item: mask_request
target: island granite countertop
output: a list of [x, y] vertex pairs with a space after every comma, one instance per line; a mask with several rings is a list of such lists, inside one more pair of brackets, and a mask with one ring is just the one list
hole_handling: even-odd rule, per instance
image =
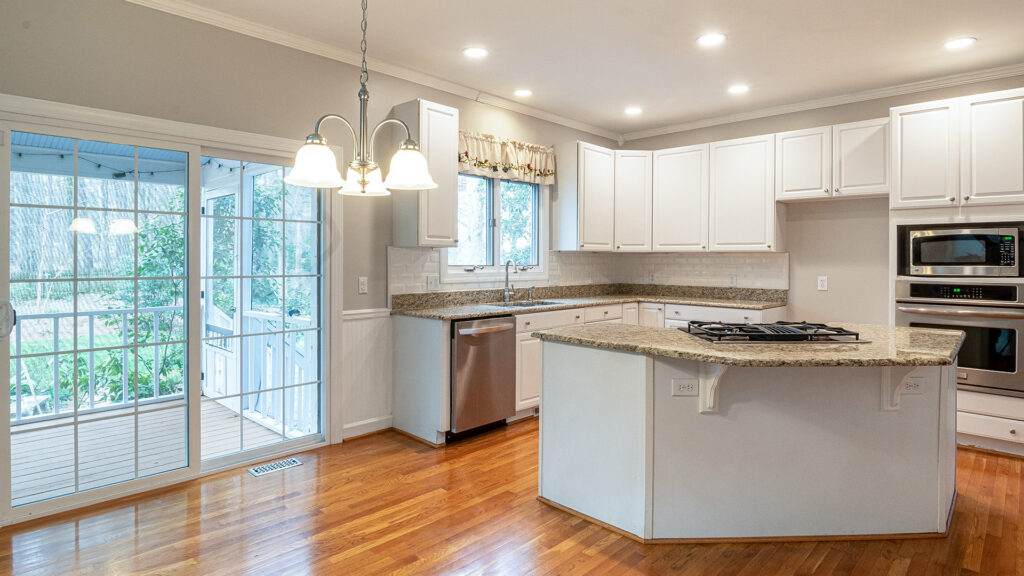
[[571, 298], [547, 298], [539, 299], [553, 304], [521, 307], [504, 306], [499, 303], [480, 303], [443, 307], [396, 309], [392, 311], [392, 315], [396, 315], [445, 320], [453, 320], [503, 315], [510, 315], [635, 302], [641, 302], [757, 310], [764, 310], [788, 305], [785, 301], [766, 301], [718, 298], [629, 295], [603, 295], [598, 296]]
[[532, 335], [547, 341], [560, 342], [656, 356], [672, 357], [739, 367], [805, 367], [809, 366], [874, 367], [951, 365], [958, 353], [966, 335], [961, 331], [885, 326], [871, 324], [831, 323], [859, 333], [864, 343], [711, 343], [677, 329], [614, 324], [578, 325], [536, 332]]

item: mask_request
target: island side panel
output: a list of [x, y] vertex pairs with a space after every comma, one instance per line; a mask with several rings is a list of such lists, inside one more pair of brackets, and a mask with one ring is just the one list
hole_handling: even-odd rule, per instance
[[[915, 369], [926, 381], [921, 394], [902, 395], [900, 411], [881, 411], [880, 392], [883, 368], [729, 368], [719, 384], [719, 414], [700, 414], [697, 396], [671, 396], [671, 378], [696, 378], [701, 364], [694, 361], [660, 358], [655, 360], [653, 538], [701, 538], [823, 536], [943, 532], [946, 525], [939, 526], [940, 474], [940, 394], [944, 367], [924, 367]], [[897, 368], [895, 378], [914, 368]]]
[[542, 345], [542, 366], [540, 429], [540, 496], [552, 502], [576, 511], [640, 537], [650, 537], [645, 532], [648, 491], [649, 399], [653, 383], [653, 360], [641, 355], [546, 341]]
[[956, 376], [957, 362], [950, 366], [942, 367], [941, 395], [939, 401], [940, 416], [939, 431], [939, 517], [938, 524], [944, 530], [948, 526], [956, 491]]

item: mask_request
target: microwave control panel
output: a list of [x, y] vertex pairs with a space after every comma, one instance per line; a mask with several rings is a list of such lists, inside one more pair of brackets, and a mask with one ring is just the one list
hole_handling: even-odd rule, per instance
[[1000, 266], [1012, 266], [1016, 264], [1015, 245], [1016, 244], [1014, 236], [1002, 236], [1000, 243]]

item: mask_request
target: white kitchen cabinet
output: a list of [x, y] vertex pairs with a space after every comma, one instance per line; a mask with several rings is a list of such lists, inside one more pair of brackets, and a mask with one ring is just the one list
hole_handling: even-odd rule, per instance
[[831, 154], [831, 127], [816, 128], [779, 133], [775, 135], [775, 189], [776, 199], [780, 201], [800, 199], [810, 199], [827, 198], [831, 196], [831, 173], [832, 169]]
[[419, 99], [394, 107], [394, 116], [404, 121], [409, 127], [412, 136], [419, 144], [420, 150], [427, 159], [429, 170], [438, 187], [431, 190], [397, 192], [392, 195], [393, 241], [396, 246], [454, 247], [457, 242], [457, 194], [459, 113], [458, 109]]
[[575, 142], [570, 145], [558, 146], [556, 152], [559, 163], [557, 189], [552, 199], [552, 219], [555, 249], [569, 251], [614, 251], [615, 227], [615, 154], [613, 150], [582, 142]]
[[890, 191], [889, 117], [832, 126], [832, 197], [873, 196], [887, 196]]
[[665, 327], [665, 305], [658, 303], [640, 303], [639, 310], [638, 324], [641, 326], [652, 327]]
[[892, 191], [889, 204], [893, 208], [917, 208], [954, 206], [959, 203], [959, 173], [960, 99], [949, 99], [939, 101], [892, 108], [890, 112], [891, 147], [893, 156]]
[[585, 323], [591, 323], [616, 319], [621, 319], [623, 316], [623, 304], [608, 305], [589, 307], [584, 309], [584, 319]]
[[529, 314], [516, 315], [517, 344], [516, 357], [516, 410], [520, 411], [532, 408], [538, 405], [541, 374], [540, 351], [542, 342], [531, 334], [536, 331], [584, 323], [584, 312], [581, 308]]
[[623, 151], [614, 151], [614, 235], [616, 251], [651, 251], [652, 203], [652, 151]]
[[622, 305], [622, 324], [639, 325], [639, 304], [634, 302], [632, 303], [626, 303]]
[[775, 197], [774, 192], [774, 135], [763, 135], [754, 137], [711, 143], [710, 148], [710, 251], [767, 251], [780, 249], [776, 245]]
[[686, 305], [665, 305], [665, 325], [673, 327], [685, 327], [689, 321], [721, 322], [730, 323], [768, 323], [785, 320], [786, 312], [786, 307], [778, 307], [762, 310]]
[[653, 152], [653, 194], [652, 251], [706, 251], [709, 239], [709, 144], [660, 150]]
[[962, 104], [961, 139], [961, 201], [964, 206], [983, 204], [1003, 204], [1024, 202], [1024, 88], [963, 98]]

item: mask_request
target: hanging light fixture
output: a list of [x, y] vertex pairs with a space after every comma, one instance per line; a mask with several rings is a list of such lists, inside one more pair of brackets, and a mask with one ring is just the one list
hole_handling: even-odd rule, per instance
[[[424, 190], [438, 187], [429, 174], [426, 159], [411, 136], [409, 128], [401, 119], [387, 118], [376, 125], [367, 138], [367, 106], [369, 95], [366, 86], [368, 76], [366, 59], [367, 0], [362, 0], [361, 45], [362, 58], [359, 93], [360, 113], [358, 133], [346, 119], [336, 114], [327, 114], [316, 121], [314, 129], [296, 155], [294, 167], [284, 180], [291, 185], [319, 188], [340, 188], [340, 194], [362, 196], [382, 196], [390, 194], [389, 190]], [[340, 119], [349, 129], [353, 136], [355, 157], [350, 163], [344, 180], [338, 170], [336, 159], [320, 132], [321, 124], [328, 119]], [[392, 159], [389, 173], [386, 179], [382, 176], [380, 167], [373, 161], [373, 143], [380, 128], [391, 123], [404, 127], [406, 138]]]

